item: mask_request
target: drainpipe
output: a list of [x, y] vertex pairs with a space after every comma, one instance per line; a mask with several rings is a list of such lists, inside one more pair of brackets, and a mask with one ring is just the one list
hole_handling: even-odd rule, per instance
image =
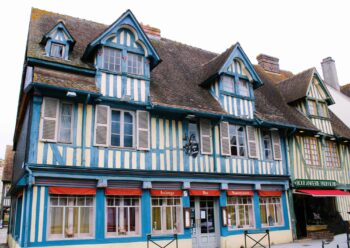
[[90, 94], [88, 94], [85, 101], [83, 106], [82, 121], [82, 149], [81, 160], [82, 166], [85, 166], [85, 139], [86, 121], [86, 114], [87, 104], [90, 99]]
[[29, 227], [30, 223], [29, 219], [30, 211], [30, 198], [32, 190], [32, 187], [34, 183], [34, 177], [32, 172], [29, 168], [27, 164], [25, 166], [25, 171], [29, 172], [28, 173], [28, 188], [26, 191], [26, 206], [25, 221], [24, 240], [24, 246], [22, 247], [26, 248], [28, 247], [29, 235]]

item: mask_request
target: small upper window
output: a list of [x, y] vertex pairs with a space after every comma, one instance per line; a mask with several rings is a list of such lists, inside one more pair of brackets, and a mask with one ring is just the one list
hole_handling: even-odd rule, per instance
[[223, 83], [222, 89], [227, 92], [234, 93], [235, 93], [235, 90], [234, 81], [232, 77], [224, 76], [222, 79], [222, 85]]
[[60, 58], [64, 58], [65, 46], [61, 44], [53, 43], [51, 45], [50, 52], [50, 56], [53, 57]]
[[272, 160], [273, 159], [272, 152], [272, 144], [271, 133], [269, 131], [265, 130], [262, 131], [263, 140], [264, 158], [268, 160]]
[[244, 96], [248, 96], [250, 95], [249, 90], [249, 86], [247, 81], [245, 81], [239, 80], [237, 83], [239, 91], [239, 95]]
[[143, 57], [139, 55], [129, 53], [128, 55], [127, 62], [127, 72], [131, 74], [140, 75], [144, 74], [143, 73]]
[[188, 131], [189, 140], [190, 140], [197, 143], [199, 142], [199, 137], [198, 124], [195, 122], [189, 122]]
[[134, 114], [131, 112], [124, 111], [118, 110], [112, 110], [111, 113], [111, 144], [112, 146], [121, 147], [133, 147], [134, 145]]
[[243, 126], [231, 125], [229, 127], [230, 136], [231, 154], [231, 155], [236, 156], [243, 157], [247, 156], [246, 145], [246, 138], [245, 129]]
[[103, 50], [103, 69], [106, 69], [113, 72], [121, 72], [121, 51], [116, 49], [104, 47]]

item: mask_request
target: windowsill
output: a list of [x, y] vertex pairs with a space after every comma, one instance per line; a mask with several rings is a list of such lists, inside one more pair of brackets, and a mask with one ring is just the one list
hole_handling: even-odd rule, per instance
[[326, 120], [330, 120], [330, 119], [327, 115], [327, 117], [315, 115], [309, 114], [309, 117], [312, 118]]
[[155, 238], [159, 237], [157, 238], [163, 237], [161, 238], [167, 237], [171, 237], [169, 238], [173, 237], [174, 234], [181, 235], [185, 233], [183, 232], [179, 232], [181, 233], [151, 233], [152, 237], [157, 237]]
[[146, 80], [149, 80], [150, 78], [144, 75], [145, 74], [141, 75], [138, 75], [125, 72], [116, 72], [110, 71], [106, 69], [101, 68], [97, 68], [98, 70], [102, 72], [111, 74], [116, 75], [122, 76], [124, 75], [131, 78]]
[[46, 57], [55, 59], [60, 60], [67, 61], [71, 61], [71, 60], [67, 58], [66, 60], [64, 57], [56, 57], [45, 54], [44, 56]]
[[279, 225], [267, 226], [266, 224], [266, 226], [262, 224], [261, 227], [264, 228], [277, 228], [284, 227], [284, 224]]
[[63, 241], [78, 240], [88, 240], [95, 239], [95, 237], [94, 236], [90, 237], [86, 236], [87, 237], [81, 237], [65, 238], [61, 238], [49, 237], [48, 236], [47, 241]]
[[119, 238], [117, 239], [121, 238], [119, 239], [128, 238], [141, 237], [141, 234], [133, 235], [122, 235], [124, 236], [120, 235], [111, 235], [105, 234], [105, 237], [108, 239], [112, 239]]
[[255, 99], [249, 96], [238, 95], [238, 94], [230, 92], [224, 90], [220, 90], [220, 94], [221, 92], [222, 94], [238, 98], [246, 100], [254, 101]]
[[229, 226], [228, 230], [230, 231], [234, 231], [249, 230], [253, 230], [257, 228], [255, 227], [250, 227], [236, 228], [230, 228]]
[[313, 165], [307, 164], [306, 163], [307, 167], [317, 169], [323, 169], [323, 166], [319, 165]]
[[334, 170], [342, 170], [343, 168], [339, 166], [335, 167], [331, 166], [327, 166], [324, 168]]

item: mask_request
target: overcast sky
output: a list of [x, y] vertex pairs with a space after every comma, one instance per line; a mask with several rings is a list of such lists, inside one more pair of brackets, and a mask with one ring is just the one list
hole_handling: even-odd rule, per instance
[[251, 1], [247, 0], [207, 1], [176, 0], [170, 1], [150, 1], [116, 0], [108, 1], [100, 0], [96, 1], [58, 0], [12, 0], [3, 2], [1, 6], [0, 21], [1, 38], [0, 43], [0, 67], [1, 77], [0, 104], [0, 158], [3, 158], [6, 144], [11, 144], [15, 125], [20, 83], [31, 7], [39, 8], [111, 25], [126, 9], [131, 9], [139, 21], [161, 29], [162, 36], [174, 40], [211, 51], [220, 53], [238, 40], [252, 62], [256, 63], [256, 57], [260, 52], [280, 58], [280, 67], [296, 73], [315, 66], [321, 74], [320, 62], [324, 57], [332, 56], [336, 62], [340, 84], [350, 83], [350, 68], [349, 64], [350, 46], [350, 37], [349, 30], [350, 18], [348, 1], [309, 1], [287, 0], [265, 1], [261, 0]]

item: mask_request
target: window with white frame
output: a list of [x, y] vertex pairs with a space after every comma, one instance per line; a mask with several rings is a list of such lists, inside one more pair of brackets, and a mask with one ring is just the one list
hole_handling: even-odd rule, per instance
[[59, 195], [50, 195], [49, 202], [48, 234], [48, 239], [70, 239], [75, 238], [79, 239], [84, 238], [90, 238], [94, 236], [95, 211], [94, 202], [94, 197], [92, 196]]
[[337, 143], [332, 141], [326, 141], [325, 144], [325, 154], [326, 166], [331, 167], [338, 167], [340, 166], [338, 150], [337, 149]]
[[107, 201], [106, 221], [107, 229], [106, 231], [108, 236], [135, 236], [140, 235], [140, 217], [141, 219], [140, 210], [140, 197], [116, 196], [108, 196], [106, 201]]
[[121, 51], [116, 49], [107, 47], [103, 47], [103, 61], [102, 65], [103, 69], [110, 70], [108, 71], [115, 72], [121, 72], [121, 57], [122, 59]]
[[222, 89], [227, 92], [231, 93], [235, 93], [235, 88], [234, 79], [231, 77], [227, 76], [223, 76], [222, 79]]
[[152, 234], [165, 234], [182, 233], [183, 229], [183, 219], [182, 210], [181, 197], [152, 197]]
[[50, 52], [50, 56], [53, 57], [60, 58], [64, 58], [65, 49], [65, 45], [56, 43], [51, 43]]
[[234, 125], [230, 124], [229, 129], [230, 137], [231, 155], [236, 156], [242, 157], [246, 157], [247, 156], [246, 139], [246, 135], [245, 128], [242, 126]]
[[250, 97], [249, 86], [249, 85], [247, 81], [239, 80], [238, 79], [237, 84], [239, 92], [239, 95], [248, 97], [249, 95]]
[[312, 137], [304, 137], [304, 149], [305, 161], [307, 165], [318, 166], [320, 166], [320, 156], [319, 152], [318, 143], [317, 139]]
[[281, 197], [260, 197], [259, 199], [260, 211], [261, 222], [262, 226], [266, 227], [267, 226], [279, 226], [283, 225], [282, 206], [281, 201]]
[[134, 113], [132, 112], [120, 110], [111, 110], [111, 143], [110, 141], [111, 146], [122, 147], [133, 147], [134, 145]]
[[254, 228], [255, 224], [254, 217], [253, 202], [253, 198], [250, 196], [241, 196], [237, 197], [229, 196], [227, 198], [227, 205], [228, 225], [229, 229], [243, 229]]
[[127, 60], [127, 72], [131, 74], [139, 75], [143, 75], [143, 56], [131, 53], [128, 53]]
[[272, 141], [271, 132], [267, 130], [262, 130], [263, 148], [263, 150], [264, 158], [268, 160], [272, 160], [273, 159], [272, 148]]

